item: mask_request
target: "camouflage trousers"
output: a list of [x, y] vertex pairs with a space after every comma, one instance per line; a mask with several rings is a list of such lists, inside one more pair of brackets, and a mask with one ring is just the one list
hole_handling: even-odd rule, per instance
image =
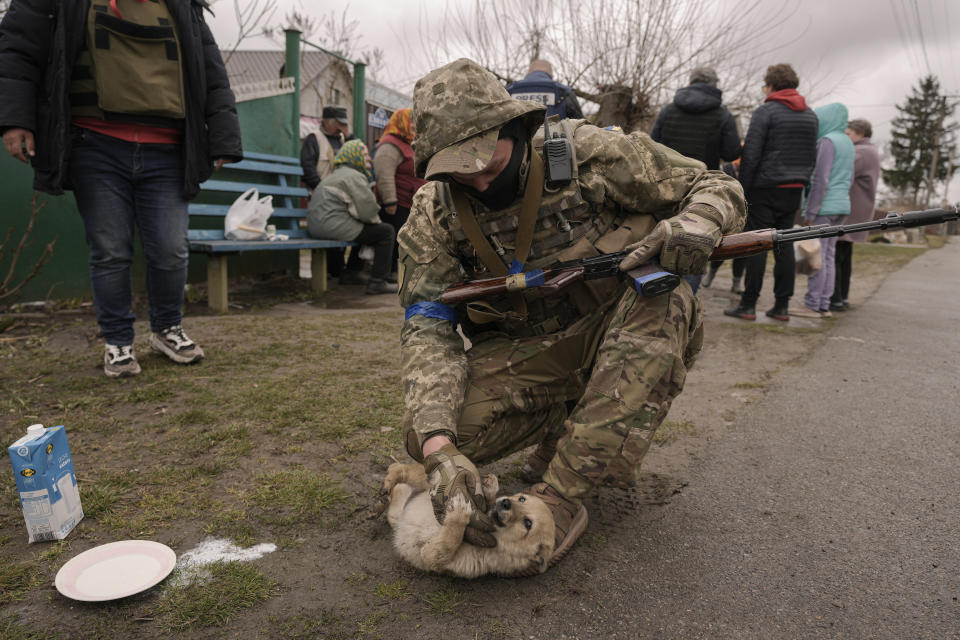
[[637, 478], [641, 462], [674, 397], [682, 390], [687, 370], [702, 345], [702, 311], [686, 282], [667, 295], [643, 299], [632, 288], [562, 332], [527, 338], [512, 338], [501, 333], [482, 334], [468, 351], [470, 381], [457, 431], [458, 448], [477, 464], [486, 463], [542, 441], [559, 438], [558, 450], [543, 478], [569, 499], [578, 499], [595, 486], [632, 486]]

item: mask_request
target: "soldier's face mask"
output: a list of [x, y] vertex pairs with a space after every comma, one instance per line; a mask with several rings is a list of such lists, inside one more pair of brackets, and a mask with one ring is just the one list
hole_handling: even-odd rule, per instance
[[463, 186], [464, 191], [478, 200], [491, 210], [498, 210], [509, 206], [517, 197], [520, 190], [520, 170], [527, 150], [526, 129], [522, 120], [515, 120], [502, 127], [497, 139], [509, 137], [514, 139], [514, 146], [509, 162], [497, 177], [481, 192], [471, 187]]

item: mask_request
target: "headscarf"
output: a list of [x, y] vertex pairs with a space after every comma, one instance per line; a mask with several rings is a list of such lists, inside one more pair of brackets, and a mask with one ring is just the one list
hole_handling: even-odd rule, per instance
[[413, 140], [414, 134], [411, 120], [412, 116], [412, 108], [403, 108], [394, 112], [391, 116], [383, 132], [383, 135], [392, 134], [409, 142]]
[[355, 139], [346, 142], [337, 153], [333, 163], [335, 168], [341, 165], [347, 165], [363, 173], [368, 179], [371, 178], [370, 171], [366, 164], [367, 152], [367, 147], [361, 140]]

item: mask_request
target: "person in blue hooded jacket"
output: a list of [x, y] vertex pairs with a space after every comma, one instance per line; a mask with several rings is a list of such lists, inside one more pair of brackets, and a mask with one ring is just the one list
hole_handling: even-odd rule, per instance
[[[815, 109], [818, 120], [817, 160], [806, 199], [803, 216], [804, 224], [811, 225], [827, 224], [834, 225], [844, 224], [851, 211], [850, 191], [855, 157], [854, 145], [845, 132], [848, 124], [848, 110], [842, 103], [832, 103]], [[837, 237], [820, 239], [821, 257], [821, 268], [808, 277], [808, 285], [803, 308], [791, 309], [790, 314], [802, 317], [819, 317], [830, 316], [829, 304], [835, 284], [835, 254]]]

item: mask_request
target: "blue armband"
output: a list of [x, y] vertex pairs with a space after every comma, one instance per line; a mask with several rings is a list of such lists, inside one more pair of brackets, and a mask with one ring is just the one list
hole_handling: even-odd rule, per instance
[[448, 306], [438, 302], [417, 302], [405, 309], [405, 320], [408, 320], [415, 316], [420, 315], [425, 317], [450, 321], [455, 328], [459, 323], [459, 319], [455, 310]]

